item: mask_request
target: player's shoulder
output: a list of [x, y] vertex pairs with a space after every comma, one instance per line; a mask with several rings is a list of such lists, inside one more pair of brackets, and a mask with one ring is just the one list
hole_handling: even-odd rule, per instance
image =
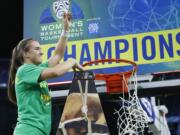
[[34, 69], [32, 68], [38, 67], [36, 65], [32, 64], [24, 64], [20, 66], [17, 71], [17, 74], [22, 74], [29, 70]]

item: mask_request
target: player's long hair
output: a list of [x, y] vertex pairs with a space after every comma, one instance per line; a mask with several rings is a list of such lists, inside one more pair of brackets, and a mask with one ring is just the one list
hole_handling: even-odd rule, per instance
[[15, 104], [16, 104], [17, 100], [16, 102], [15, 86], [15, 81], [16, 73], [18, 69], [24, 62], [24, 58], [23, 56], [25, 52], [29, 51], [29, 47], [30, 48], [28, 44], [31, 40], [32, 42], [32, 38], [27, 38], [29, 39], [24, 39], [20, 41], [16, 47], [15, 46], [12, 52], [11, 64], [10, 67], [9, 72], [8, 87], [8, 97], [11, 102]]

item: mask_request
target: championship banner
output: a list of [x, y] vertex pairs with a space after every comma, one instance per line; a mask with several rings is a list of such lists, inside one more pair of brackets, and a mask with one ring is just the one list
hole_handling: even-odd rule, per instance
[[[37, 0], [24, 0], [24, 38], [32, 37], [34, 39], [40, 41], [44, 55], [43, 60], [45, 61], [52, 56], [56, 43], [60, 37], [63, 26], [61, 21], [63, 12], [71, 11], [73, 20], [68, 43], [64, 58], [66, 60], [71, 57], [75, 58], [82, 64], [88, 61], [107, 58], [124, 59], [130, 60], [136, 62], [138, 65], [138, 74], [148, 74], [158, 72], [180, 70], [180, 0], [153, 0], [149, 1], [145, 0], [137, 1], [139, 0], [90, 0], [86, 1], [82, 0]], [[106, 73], [119, 72], [121, 67], [128, 68], [130, 65], [123, 65], [119, 63], [107, 63], [103, 64], [98, 64], [87, 69], [92, 69], [96, 72]], [[72, 80], [72, 73], [70, 72], [61, 77], [50, 81], [51, 82]]]

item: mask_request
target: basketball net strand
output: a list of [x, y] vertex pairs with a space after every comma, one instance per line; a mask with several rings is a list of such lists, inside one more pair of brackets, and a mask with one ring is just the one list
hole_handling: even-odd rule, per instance
[[80, 80], [76, 81], [78, 82], [78, 85], [80, 90], [82, 101], [82, 106], [81, 110], [84, 115], [84, 117], [75, 118], [70, 120], [67, 120], [61, 123], [60, 124], [60, 128], [62, 129], [63, 135], [67, 135], [66, 128], [65, 130], [65, 125], [72, 122], [84, 120], [87, 121], [88, 132], [87, 135], [92, 135], [92, 133], [91, 120], [88, 118], [87, 113], [88, 112], [87, 101], [88, 85], [88, 80], [85, 81], [85, 90], [83, 93], [82, 85]]
[[[123, 75], [123, 79], [122, 83], [123, 89], [123, 97], [120, 97], [120, 99], [122, 103], [122, 105], [119, 110], [115, 110], [114, 114], [117, 114], [118, 116], [117, 122], [118, 134], [121, 135], [127, 135], [125, 134], [134, 135], [139, 134], [139, 133], [143, 135], [145, 130], [148, 126], [148, 123], [150, 120], [147, 115], [145, 111], [143, 109], [139, 101], [137, 94], [137, 74], [132, 72], [132, 74], [129, 80], [129, 83], [126, 79], [124, 73]], [[125, 98], [125, 87], [128, 88], [128, 98]], [[134, 89], [134, 91], [131, 90]]]
[[82, 81], [78, 80], [78, 84], [80, 91], [82, 99], [82, 103], [83, 103], [81, 110], [84, 115], [85, 115], [85, 119], [87, 120], [88, 124], [88, 134], [86, 135], [91, 135], [92, 133], [91, 121], [88, 117], [87, 115], [88, 109], [87, 104], [87, 100], [88, 86], [88, 80], [85, 81], [85, 91], [83, 94], [82, 84], [81, 86], [81, 82]]

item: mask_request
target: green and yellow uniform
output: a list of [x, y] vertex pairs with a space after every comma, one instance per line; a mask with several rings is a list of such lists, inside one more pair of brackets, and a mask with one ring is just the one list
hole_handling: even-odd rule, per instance
[[15, 87], [17, 100], [18, 110], [18, 121], [16, 127], [14, 131], [14, 135], [49, 135], [51, 128], [51, 99], [48, 88], [47, 82], [39, 80], [39, 78], [43, 70], [48, 67], [48, 63], [44, 63], [44, 64], [37, 65], [31, 64], [25, 64], [19, 67], [19, 68], [16, 74]]

